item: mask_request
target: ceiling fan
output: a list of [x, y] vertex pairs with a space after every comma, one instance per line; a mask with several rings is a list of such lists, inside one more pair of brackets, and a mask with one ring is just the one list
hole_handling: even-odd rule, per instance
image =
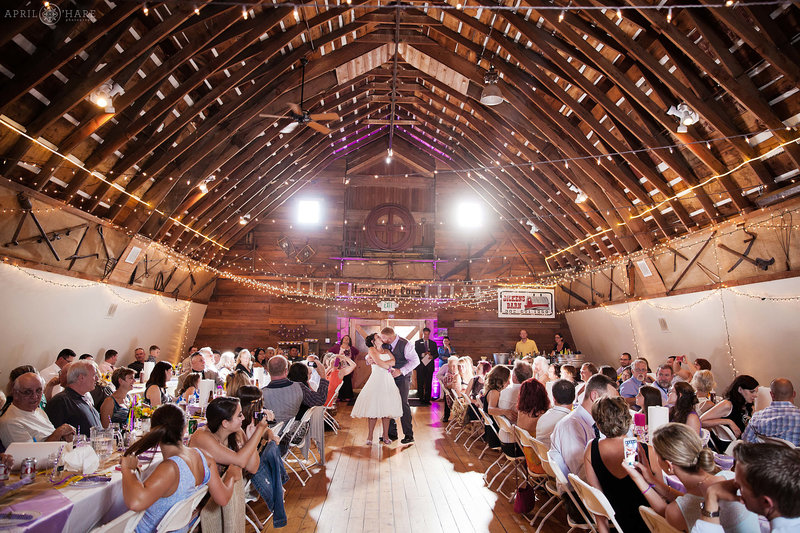
[[285, 115], [260, 114], [259, 116], [263, 118], [276, 118], [281, 119], [290, 118], [292, 121], [281, 129], [281, 133], [292, 133], [300, 124], [305, 124], [313, 129], [326, 135], [332, 132], [329, 128], [319, 123], [318, 121], [331, 121], [340, 119], [338, 113], [321, 113], [311, 114], [307, 111], [303, 109], [304, 96], [305, 68], [308, 62], [307, 58], [301, 58], [302, 72], [301, 96], [299, 105], [292, 103], [288, 105], [290, 111]]

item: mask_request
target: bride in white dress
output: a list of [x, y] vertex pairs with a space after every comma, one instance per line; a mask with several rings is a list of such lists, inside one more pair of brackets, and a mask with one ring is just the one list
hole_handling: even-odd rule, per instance
[[383, 348], [377, 335], [374, 333], [366, 337], [365, 342], [368, 348], [367, 361], [372, 367], [370, 376], [358, 396], [351, 412], [352, 418], [368, 418], [368, 436], [367, 445], [371, 445], [374, 429], [378, 419], [382, 419], [383, 434], [380, 440], [383, 444], [391, 444], [388, 434], [390, 419], [402, 417], [402, 403], [399, 391], [390, 373], [395, 361], [391, 352]]

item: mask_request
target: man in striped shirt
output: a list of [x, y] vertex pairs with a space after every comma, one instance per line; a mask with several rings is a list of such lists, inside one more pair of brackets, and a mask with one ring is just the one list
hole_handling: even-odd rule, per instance
[[783, 439], [791, 442], [796, 446], [800, 446], [800, 409], [792, 403], [796, 395], [791, 382], [785, 378], [777, 378], [770, 384], [770, 393], [773, 401], [768, 407], [755, 413], [752, 417], [742, 436], [743, 440], [749, 442], [759, 442], [759, 437], [771, 437]]

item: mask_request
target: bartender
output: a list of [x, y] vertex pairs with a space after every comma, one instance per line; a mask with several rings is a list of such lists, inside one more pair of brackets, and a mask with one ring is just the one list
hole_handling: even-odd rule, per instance
[[534, 340], [528, 338], [527, 330], [521, 329], [519, 335], [521, 340], [517, 342], [515, 348], [515, 353], [521, 354], [522, 358], [523, 357], [530, 355], [534, 353], [538, 353], [538, 348]]
[[554, 346], [551, 355], [555, 356], [558, 355], [564, 355], [572, 352], [572, 350], [568, 343], [565, 342], [562, 335], [559, 333], [554, 334]]

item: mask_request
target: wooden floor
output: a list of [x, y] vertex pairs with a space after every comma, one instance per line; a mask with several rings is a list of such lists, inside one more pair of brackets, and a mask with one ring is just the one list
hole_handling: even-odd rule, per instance
[[[443, 404], [435, 403], [429, 407], [413, 407], [415, 445], [402, 446], [398, 441], [387, 447], [379, 445], [366, 446], [367, 421], [351, 419], [349, 406], [340, 407], [337, 417], [341, 425], [338, 435], [326, 433], [326, 465], [313, 467], [314, 477], [303, 488], [293, 475], [286, 487], [285, 497], [288, 525], [280, 531], [361, 532], [481, 532], [534, 531], [524, 516], [515, 513], [506, 499], [486, 487], [482, 478], [483, 471], [496, 456], [487, 454], [483, 461], [478, 461], [479, 447], [477, 443], [471, 452], [445, 434], [440, 420]], [[566, 531], [564, 514], [560, 509], [542, 531], [549, 533]], [[263, 506], [258, 513], [263, 516], [266, 510]], [[272, 530], [271, 523], [265, 530]]]

